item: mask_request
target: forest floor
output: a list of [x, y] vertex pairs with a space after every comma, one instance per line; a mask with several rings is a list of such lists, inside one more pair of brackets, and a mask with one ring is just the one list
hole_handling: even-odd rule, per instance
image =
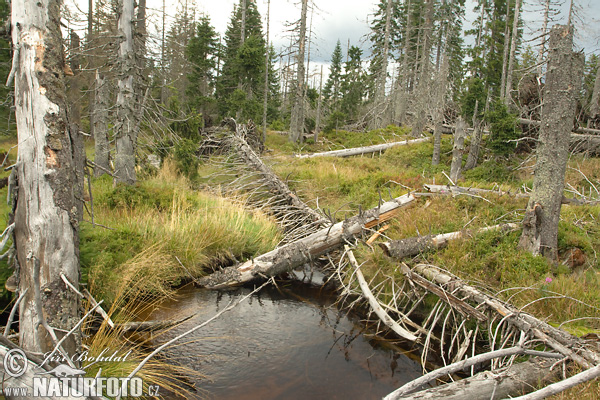
[[[274, 220], [262, 212], [249, 210], [243, 198], [225, 199], [201, 189], [213, 167], [202, 163], [197, 178], [191, 182], [178, 174], [173, 162], [167, 161], [158, 172], [139, 174], [142, 178], [135, 187], [114, 187], [109, 176], [92, 179], [94, 226], [88, 214], [81, 226], [81, 258], [83, 278], [94, 295], [117, 308], [134, 298], [156, 299], [170, 294], [172, 288], [201, 276], [212, 268], [249, 258], [273, 249], [282, 237]], [[483, 287], [539, 318], [579, 336], [600, 334], [600, 263], [597, 252], [600, 248], [600, 206], [563, 205], [559, 230], [560, 265], [554, 266], [542, 257], [535, 257], [517, 248], [520, 230], [507, 233], [493, 231], [451, 242], [447, 248], [418, 256], [415, 260], [437, 265], [478, 286]], [[381, 154], [348, 158], [296, 158], [294, 154], [354, 147], [406, 139], [407, 129], [391, 128], [365, 133], [338, 132], [323, 135], [317, 144], [309, 142], [300, 148], [290, 143], [286, 137], [274, 132], [268, 134], [263, 160], [311, 207], [329, 210], [338, 220], [377, 205], [381, 194], [384, 200], [412, 191], [423, 192], [423, 184], [446, 184], [451, 158], [451, 138], [443, 137], [441, 165], [431, 166], [432, 142], [392, 148]], [[508, 222], [521, 223], [527, 200], [486, 194], [484, 198], [464, 195], [451, 198], [446, 196], [422, 198], [390, 222], [384, 238], [396, 239], [482, 227]], [[532, 185], [535, 159], [528, 154], [515, 154], [508, 158], [496, 157], [484, 148], [479, 167], [465, 172], [460, 185], [516, 192]], [[600, 159], [572, 155], [565, 181], [574, 188], [586, 188], [586, 194], [600, 187]], [[378, 246], [361, 245], [355, 252], [363, 264], [362, 271], [368, 276], [380, 268], [402, 280], [397, 263], [387, 258]], [[600, 399], [600, 388], [597, 381], [554, 397], [558, 399]], [[10, 274], [3, 260], [1, 275], [6, 279]], [[14, 144], [6, 140], [0, 146], [5, 151]], [[7, 217], [9, 208], [2, 204], [0, 212]], [[0, 197], [7, 195], [5, 188], [0, 191]], [[126, 312], [117, 318], [128, 319]]]

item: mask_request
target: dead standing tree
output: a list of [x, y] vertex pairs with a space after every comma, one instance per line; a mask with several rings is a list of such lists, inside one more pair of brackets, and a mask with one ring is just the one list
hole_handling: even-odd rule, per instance
[[304, 128], [304, 109], [305, 77], [304, 59], [305, 57], [306, 35], [306, 27], [308, 0], [302, 0], [301, 17], [299, 23], [299, 32], [298, 51], [296, 56], [297, 62], [297, 76], [295, 84], [295, 93], [291, 116], [290, 129], [290, 140], [294, 142], [300, 142], [303, 140]]
[[[79, 301], [77, 295], [65, 285], [67, 280], [76, 287], [79, 282], [79, 223], [81, 216], [81, 197], [83, 189], [83, 148], [79, 130], [72, 128], [67, 114], [64, 75], [65, 64], [60, 23], [61, 0], [18, 1], [12, 4], [12, 37], [14, 46], [15, 100], [19, 147], [16, 169], [18, 180], [18, 192], [14, 214], [15, 226], [14, 233], [20, 294], [29, 288], [19, 309], [19, 332], [21, 346], [26, 350], [45, 353], [54, 349], [58, 336], [72, 329], [79, 322]], [[63, 347], [70, 355], [79, 349], [80, 335], [76, 332], [63, 343]]]
[[556, 25], [551, 29], [549, 41], [549, 59], [547, 76], [543, 99], [542, 119], [536, 153], [537, 157], [532, 193], [526, 211], [523, 223], [524, 227], [519, 243], [521, 247], [535, 254], [542, 254], [553, 261], [557, 260], [557, 242], [558, 228], [566, 168], [569, 151], [570, 132], [573, 127], [573, 120], [575, 115], [576, 99], [581, 83], [583, 68], [583, 55], [573, 51], [573, 31], [571, 26]]
[[121, 0], [120, 13], [118, 23], [119, 40], [118, 61], [118, 91], [116, 107], [116, 119], [115, 128], [116, 136], [115, 147], [116, 151], [115, 160], [115, 179], [117, 183], [132, 184], [136, 182], [135, 161], [135, 154], [137, 139], [134, 94], [134, 79], [136, 66], [135, 59], [133, 35], [133, 23], [134, 7], [133, 0]]

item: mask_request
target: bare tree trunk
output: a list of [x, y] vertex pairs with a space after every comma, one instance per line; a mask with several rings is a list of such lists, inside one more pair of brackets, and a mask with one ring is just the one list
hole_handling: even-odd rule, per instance
[[597, 70], [592, 95], [590, 107], [590, 118], [593, 119], [597, 118], [599, 114], [600, 80], [600, 61], [598, 61]]
[[389, 44], [391, 32], [392, 0], [387, 0], [386, 8], [383, 51], [380, 70], [376, 79], [376, 90], [374, 102], [374, 114], [370, 124], [372, 129], [380, 128], [387, 125], [388, 121], [385, 115], [387, 108], [385, 102], [385, 93], [386, 87], [389, 52]]
[[317, 112], [315, 124], [314, 142], [317, 144], [320, 131], [321, 118], [322, 108], [322, 94], [323, 72], [323, 65], [321, 65], [320, 80], [319, 91], [319, 95], [317, 107]]
[[505, 103], [508, 107], [510, 104], [513, 80], [514, 69], [516, 48], [517, 44], [518, 32], [518, 25], [520, 12], [520, 8], [521, 0], [516, 0], [514, 16], [511, 42], [510, 53], [508, 61], [508, 68], [506, 80]]
[[564, 180], [569, 150], [569, 140], [575, 114], [576, 98], [580, 87], [583, 68], [583, 55], [573, 52], [573, 32], [570, 26], [555, 25], [550, 32], [549, 47], [549, 60], [547, 76], [543, 99], [542, 120], [536, 152], [537, 159], [532, 193], [526, 211], [523, 223], [524, 227], [519, 246], [535, 254], [542, 254], [553, 261], [557, 261], [557, 239], [559, 218], [564, 186]]
[[449, 59], [447, 54], [444, 54], [441, 70], [439, 72], [439, 80], [437, 86], [438, 93], [437, 94], [434, 119], [434, 146], [432, 158], [432, 165], [438, 165], [440, 161], [441, 143], [443, 129], [445, 102], [449, 69]]
[[[93, 45], [92, 46], [93, 24], [93, 0], [88, 0], [88, 19], [86, 45], [88, 62], [87, 60], [87, 68], [92, 71], [89, 75], [88, 81], [89, 87], [92, 87], [94, 79], [93, 73], [94, 65], [94, 57], [92, 53]], [[90, 124], [90, 135], [94, 136], [93, 127], [93, 121], [94, 99], [94, 91], [90, 90], [88, 94], [88, 116]]]
[[93, 128], [95, 144], [95, 164], [94, 173], [96, 177], [101, 176], [110, 170], [109, 156], [110, 152], [108, 137], [108, 119], [109, 97], [109, 87], [103, 75], [96, 71], [96, 75], [95, 88], [94, 92], [96, 96], [95, 101], [95, 105], [93, 116]]
[[71, 30], [69, 47], [70, 65], [72, 75], [67, 78], [67, 95], [70, 108], [69, 118], [71, 123], [75, 124], [78, 130], [81, 125], [81, 104], [80, 81], [81, 77], [80, 72], [80, 58], [77, 54], [81, 52], [80, 39], [75, 31]]
[[136, 118], [136, 127], [139, 127], [139, 122], [143, 113], [143, 102], [146, 84], [146, 40], [147, 33], [146, 24], [146, 0], [137, 0], [138, 5], [136, 23], [136, 37], [134, 41], [135, 60], [137, 69], [135, 77], [135, 104], [137, 117]]
[[396, 99], [397, 103], [396, 112], [396, 116], [397, 124], [400, 125], [404, 124], [406, 120], [406, 114], [408, 103], [408, 53], [410, 49], [410, 45], [411, 17], [411, 0], [406, 0], [406, 6], [407, 18], [404, 36], [403, 57], [399, 75], [397, 82], [397, 89]]
[[426, 106], [431, 86], [430, 77], [430, 63], [431, 41], [431, 36], [433, 28], [434, 0], [427, 0], [427, 6], [424, 29], [423, 43], [421, 61], [421, 73], [419, 74], [417, 96], [417, 118], [411, 134], [414, 137], [420, 137], [425, 127], [427, 121]]
[[469, 152], [465, 166], [464, 170], [469, 170], [475, 168], [477, 165], [480, 149], [481, 141], [483, 133], [481, 122], [478, 118], [478, 109], [479, 103], [477, 99], [473, 116], [473, 129]]
[[537, 74], [540, 79], [542, 75], [542, 65], [543, 57], [545, 52], [545, 48], [547, 29], [549, 19], [550, 3], [551, 0], [545, 0], [545, 4], [543, 20], [541, 32], [541, 41], [537, 59]]
[[304, 65], [306, 33], [306, 24], [308, 0], [302, 0], [302, 7], [299, 28], [299, 42], [297, 56], [297, 74], [294, 100], [292, 111], [290, 129], [290, 140], [294, 142], [301, 142], [303, 137], [304, 129], [304, 82], [305, 70]]
[[[17, 163], [18, 191], [14, 218], [15, 222], [14, 238], [17, 255], [18, 286], [21, 293], [29, 289], [20, 307], [19, 331], [21, 346], [29, 351], [46, 353], [55, 347], [51, 335], [61, 336], [79, 321], [79, 301], [77, 295], [65, 285], [62, 275], [77, 287], [79, 283], [79, 222], [81, 218], [81, 198], [83, 186], [83, 144], [78, 129], [72, 129], [67, 113], [64, 79], [65, 64], [60, 23], [61, 0], [39, 0], [12, 3], [12, 36], [18, 68], [15, 79], [15, 100], [19, 147]], [[64, 342], [63, 348], [72, 355], [80, 346], [80, 333], [76, 332]]]
[[267, 112], [269, 93], [269, 77], [270, 55], [270, 39], [269, 35], [270, 21], [270, 0], [267, 1], [266, 34], [266, 46], [265, 69], [265, 77], [264, 75], [265, 82], [264, 87], [263, 110], [263, 122], [262, 120], [263, 127], [262, 140], [265, 144], [267, 133]]
[[133, 0], [122, 0], [122, 5], [118, 22], [118, 30], [120, 38], [118, 57], [119, 55], [118, 66], [119, 77], [118, 84], [118, 91], [116, 107], [116, 120], [114, 129], [116, 133], [115, 178], [115, 183], [135, 184], [136, 180], [135, 161], [135, 154], [137, 142], [134, 91], [134, 79], [136, 66], [133, 39], [133, 21], [134, 7]]
[[166, 15], [165, 4], [166, 0], [163, 0], [162, 7], [162, 16], [161, 49], [161, 86], [160, 97], [162, 105], [166, 105], [167, 99], [165, 68], [166, 63], [165, 56], [165, 47], [166, 19]]
[[508, 0], [506, 2], [505, 27], [504, 37], [503, 56], [503, 60], [501, 80], [500, 89], [500, 97], [505, 99], [506, 78], [508, 59], [509, 50], [510, 34], [509, 22], [510, 10], [510, 1]]
[[455, 131], [453, 137], [454, 142], [452, 163], [451, 164], [450, 179], [456, 184], [461, 177], [462, 161], [464, 151], [465, 129], [465, 122], [459, 117], [456, 123]]

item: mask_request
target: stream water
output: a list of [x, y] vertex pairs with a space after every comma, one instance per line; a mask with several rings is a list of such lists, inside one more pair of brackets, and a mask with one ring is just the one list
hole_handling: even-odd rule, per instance
[[[269, 286], [187, 338], [184, 343], [167, 350], [167, 355], [183, 365], [201, 373], [206, 378], [194, 377], [190, 378], [201, 397], [218, 400], [283, 399], [289, 400], [300, 399], [378, 399], [405, 383], [421, 375], [421, 367], [417, 362], [392, 350], [382, 340], [375, 340], [364, 332], [357, 317], [345, 313], [332, 306], [334, 299], [333, 294], [305, 284], [289, 284], [279, 290]], [[160, 305], [149, 317], [156, 320], [176, 319], [183, 316], [198, 313], [194, 317], [161, 337], [157, 344], [185, 331], [209, 318], [230, 303], [249, 293], [251, 289], [241, 288], [225, 292], [188, 288], [180, 291], [175, 298]]]

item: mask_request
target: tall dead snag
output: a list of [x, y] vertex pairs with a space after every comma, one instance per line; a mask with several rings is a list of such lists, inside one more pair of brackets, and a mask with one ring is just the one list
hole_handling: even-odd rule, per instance
[[119, 41], [118, 60], [118, 92], [116, 106], [116, 120], [114, 129], [116, 134], [115, 149], [115, 179], [116, 183], [132, 184], [136, 182], [135, 161], [135, 155], [137, 140], [134, 93], [134, 79], [136, 67], [133, 36], [133, 23], [134, 7], [133, 0], [122, 0], [118, 24]]
[[479, 104], [476, 100], [475, 107], [473, 118], [473, 129], [469, 151], [464, 169], [469, 170], [475, 168], [477, 165], [483, 133], [482, 125], [482, 121], [478, 119], [478, 108]]
[[101, 176], [110, 170], [109, 157], [108, 124], [109, 92], [108, 83], [103, 75], [97, 69], [95, 83], [95, 104], [92, 115], [93, 132], [95, 143], [95, 157], [94, 161], [95, 165], [94, 172], [95, 176]]
[[396, 216], [402, 208], [411, 204], [416, 199], [410, 194], [399, 197], [344, 221], [322, 229], [297, 241], [289, 243], [276, 249], [240, 264], [216, 272], [199, 280], [199, 284], [208, 288], [222, 288], [241, 284], [263, 277], [270, 277], [279, 275], [311, 262], [320, 256], [339, 248], [348, 240], [362, 233], [364, 229], [367, 229], [384, 222]]
[[299, 23], [299, 34], [298, 51], [296, 56], [297, 66], [297, 76], [295, 84], [295, 90], [294, 101], [291, 114], [290, 131], [290, 140], [296, 142], [300, 142], [303, 140], [304, 128], [304, 104], [305, 82], [305, 69], [304, 65], [306, 38], [306, 27], [308, 0], [302, 0], [301, 17]]
[[537, 158], [532, 192], [526, 211], [523, 223], [523, 232], [518, 245], [534, 254], [542, 254], [551, 260], [557, 261], [557, 238], [561, 204], [563, 195], [565, 171], [569, 152], [570, 133], [573, 126], [576, 104], [576, 97], [579, 91], [583, 67], [583, 55], [573, 52], [573, 36], [572, 27], [557, 25], [551, 29], [549, 41], [549, 63], [543, 99], [542, 120], [536, 152]]
[[460, 179], [461, 175], [463, 152], [464, 154], [464, 142], [466, 134], [465, 131], [466, 126], [463, 120], [459, 117], [456, 123], [456, 127], [454, 131], [453, 138], [454, 142], [450, 175], [450, 179], [455, 183]]
[[[29, 288], [19, 310], [19, 332], [21, 346], [29, 351], [46, 353], [54, 348], [52, 335], [60, 336], [75, 326], [79, 320], [79, 300], [76, 294], [66, 286], [64, 278], [77, 287], [79, 280], [79, 225], [83, 184], [83, 149], [79, 131], [71, 129], [67, 112], [64, 79], [65, 64], [60, 23], [61, 0], [38, 0], [32, 1], [12, 2], [12, 38], [15, 50], [15, 101], [19, 148], [17, 164], [18, 191], [14, 217], [15, 223], [14, 236], [17, 258], [18, 287], [21, 294]], [[77, 332], [64, 342], [63, 348], [72, 355], [79, 348], [80, 336]]]

